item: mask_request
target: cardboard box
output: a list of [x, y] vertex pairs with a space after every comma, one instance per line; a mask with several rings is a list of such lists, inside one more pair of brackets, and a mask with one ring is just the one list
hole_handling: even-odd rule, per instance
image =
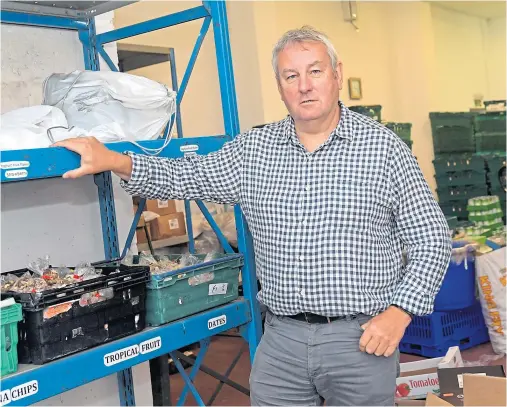
[[[140, 229], [136, 230], [136, 239], [138, 244], [145, 243], [147, 243], [148, 242], [145, 230], [144, 229]], [[149, 228], [147, 228], [149, 234]]]
[[168, 215], [177, 213], [176, 206], [176, 202], [173, 200], [168, 200], [164, 201], [160, 200], [147, 200], [146, 203], [145, 211], [150, 211], [156, 213], [160, 215]]
[[[463, 374], [463, 389], [464, 397], [462, 406], [507, 406], [507, 401], [506, 393], [507, 391], [507, 379], [504, 377], [498, 377], [473, 374]], [[425, 406], [453, 406], [452, 404], [433, 394], [428, 394], [426, 401]]]
[[172, 237], [185, 235], [186, 233], [185, 217], [183, 212], [178, 212], [173, 214], [161, 216], [150, 223], [151, 229], [151, 234], [152, 240], [158, 240]]
[[400, 403], [400, 401], [413, 400], [424, 400], [428, 393], [439, 394], [440, 390], [438, 374], [438, 369], [442, 369], [463, 366], [463, 363], [459, 347], [450, 347], [444, 357], [405, 363], [400, 364], [400, 377], [397, 378], [396, 385], [396, 392], [395, 397], [398, 405], [414, 405], [412, 404]]
[[440, 398], [445, 401], [454, 406], [464, 406], [464, 400], [473, 388], [476, 382], [473, 381], [468, 384], [469, 387], [467, 395], [464, 391], [464, 378], [468, 376], [476, 375], [480, 377], [490, 376], [493, 377], [505, 377], [503, 366], [499, 365], [494, 366], [479, 366], [444, 369], [438, 372], [440, 387]]

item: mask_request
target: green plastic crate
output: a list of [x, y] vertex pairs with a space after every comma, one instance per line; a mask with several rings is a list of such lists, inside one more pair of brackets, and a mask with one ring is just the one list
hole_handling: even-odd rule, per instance
[[446, 217], [456, 217], [460, 221], [464, 220], [468, 220], [467, 200], [455, 200], [451, 201], [440, 201], [439, 204], [443, 212]]
[[17, 351], [18, 337], [18, 322], [23, 319], [22, 312], [22, 306], [18, 303], [6, 307], [0, 308], [0, 327], [1, 329], [0, 344], [1, 367], [0, 374], [2, 376], [18, 371], [18, 355]]
[[493, 132], [500, 132], [505, 134], [506, 130], [506, 117], [505, 112], [491, 112], [489, 113], [481, 114], [474, 116], [474, 127], [476, 133]]
[[379, 122], [381, 122], [381, 114], [382, 106], [378, 105], [365, 106], [361, 105], [356, 105], [358, 106], [350, 106], [349, 109], [360, 114], [367, 116]]
[[505, 130], [502, 132], [491, 132], [475, 133], [475, 148], [478, 153], [500, 153], [506, 151], [506, 134]]
[[455, 172], [447, 172], [442, 174], [438, 173], [435, 176], [437, 184], [439, 188], [451, 186], [483, 185], [486, 185], [486, 172], [466, 171], [459, 171]]
[[434, 150], [435, 154], [448, 153], [475, 152], [473, 119], [474, 114], [466, 112], [460, 113], [431, 112], [430, 116], [432, 131]]
[[483, 196], [488, 194], [488, 188], [485, 183], [481, 185], [448, 186], [440, 186], [437, 188], [437, 192], [439, 199], [443, 201], [454, 200], [469, 199], [474, 197]]
[[[151, 281], [147, 285], [146, 310], [146, 323], [151, 326], [157, 326], [212, 308], [228, 303], [238, 298], [239, 280], [239, 273], [243, 263], [243, 256], [239, 254], [226, 254], [218, 256], [210, 262], [202, 263], [162, 274], [152, 275]], [[180, 260], [181, 255], [164, 256], [174, 261]], [[206, 255], [195, 255], [203, 260]]]
[[403, 140], [406, 142], [407, 140], [411, 140], [411, 130], [412, 124], [410, 123], [405, 123], [389, 122], [384, 125], [396, 134]]
[[483, 156], [472, 154], [453, 154], [451, 155], [444, 155], [436, 156], [433, 161], [435, 172], [440, 173], [462, 171], [471, 171], [481, 172], [485, 170], [485, 157]]

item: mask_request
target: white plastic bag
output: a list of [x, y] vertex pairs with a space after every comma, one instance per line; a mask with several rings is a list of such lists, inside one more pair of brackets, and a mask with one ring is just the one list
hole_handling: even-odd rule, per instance
[[176, 105], [176, 93], [160, 83], [146, 78], [125, 73], [108, 71], [75, 71], [69, 74], [53, 74], [44, 81], [44, 103], [61, 109], [64, 113], [70, 126], [83, 130], [96, 137], [102, 142], [151, 140], [159, 137], [175, 111]]
[[60, 109], [50, 106], [32, 106], [13, 110], [0, 116], [0, 151], [12, 150], [42, 148], [48, 147], [54, 142], [68, 137], [68, 124], [65, 115]]
[[479, 295], [483, 313], [488, 330], [493, 350], [496, 354], [502, 355], [506, 353], [506, 349], [507, 343], [506, 339], [507, 329], [506, 304], [506, 258], [507, 248], [504, 247], [476, 258], [476, 273], [477, 283], [479, 290]]

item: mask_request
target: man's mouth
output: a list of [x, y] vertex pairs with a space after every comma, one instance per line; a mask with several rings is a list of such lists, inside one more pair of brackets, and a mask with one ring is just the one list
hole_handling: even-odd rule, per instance
[[316, 102], [316, 100], [303, 100], [305, 101], [301, 102], [301, 104], [308, 104], [306, 103]]

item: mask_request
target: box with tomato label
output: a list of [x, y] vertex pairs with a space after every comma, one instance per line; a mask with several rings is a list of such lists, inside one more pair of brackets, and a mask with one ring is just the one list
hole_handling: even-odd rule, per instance
[[447, 350], [446, 356], [442, 357], [400, 364], [400, 377], [397, 378], [395, 396], [398, 405], [404, 405], [399, 401], [406, 400], [422, 400], [426, 399], [427, 394], [430, 393], [438, 395], [440, 391], [438, 375], [438, 369], [450, 368], [463, 366], [463, 363], [459, 347], [452, 347]]

